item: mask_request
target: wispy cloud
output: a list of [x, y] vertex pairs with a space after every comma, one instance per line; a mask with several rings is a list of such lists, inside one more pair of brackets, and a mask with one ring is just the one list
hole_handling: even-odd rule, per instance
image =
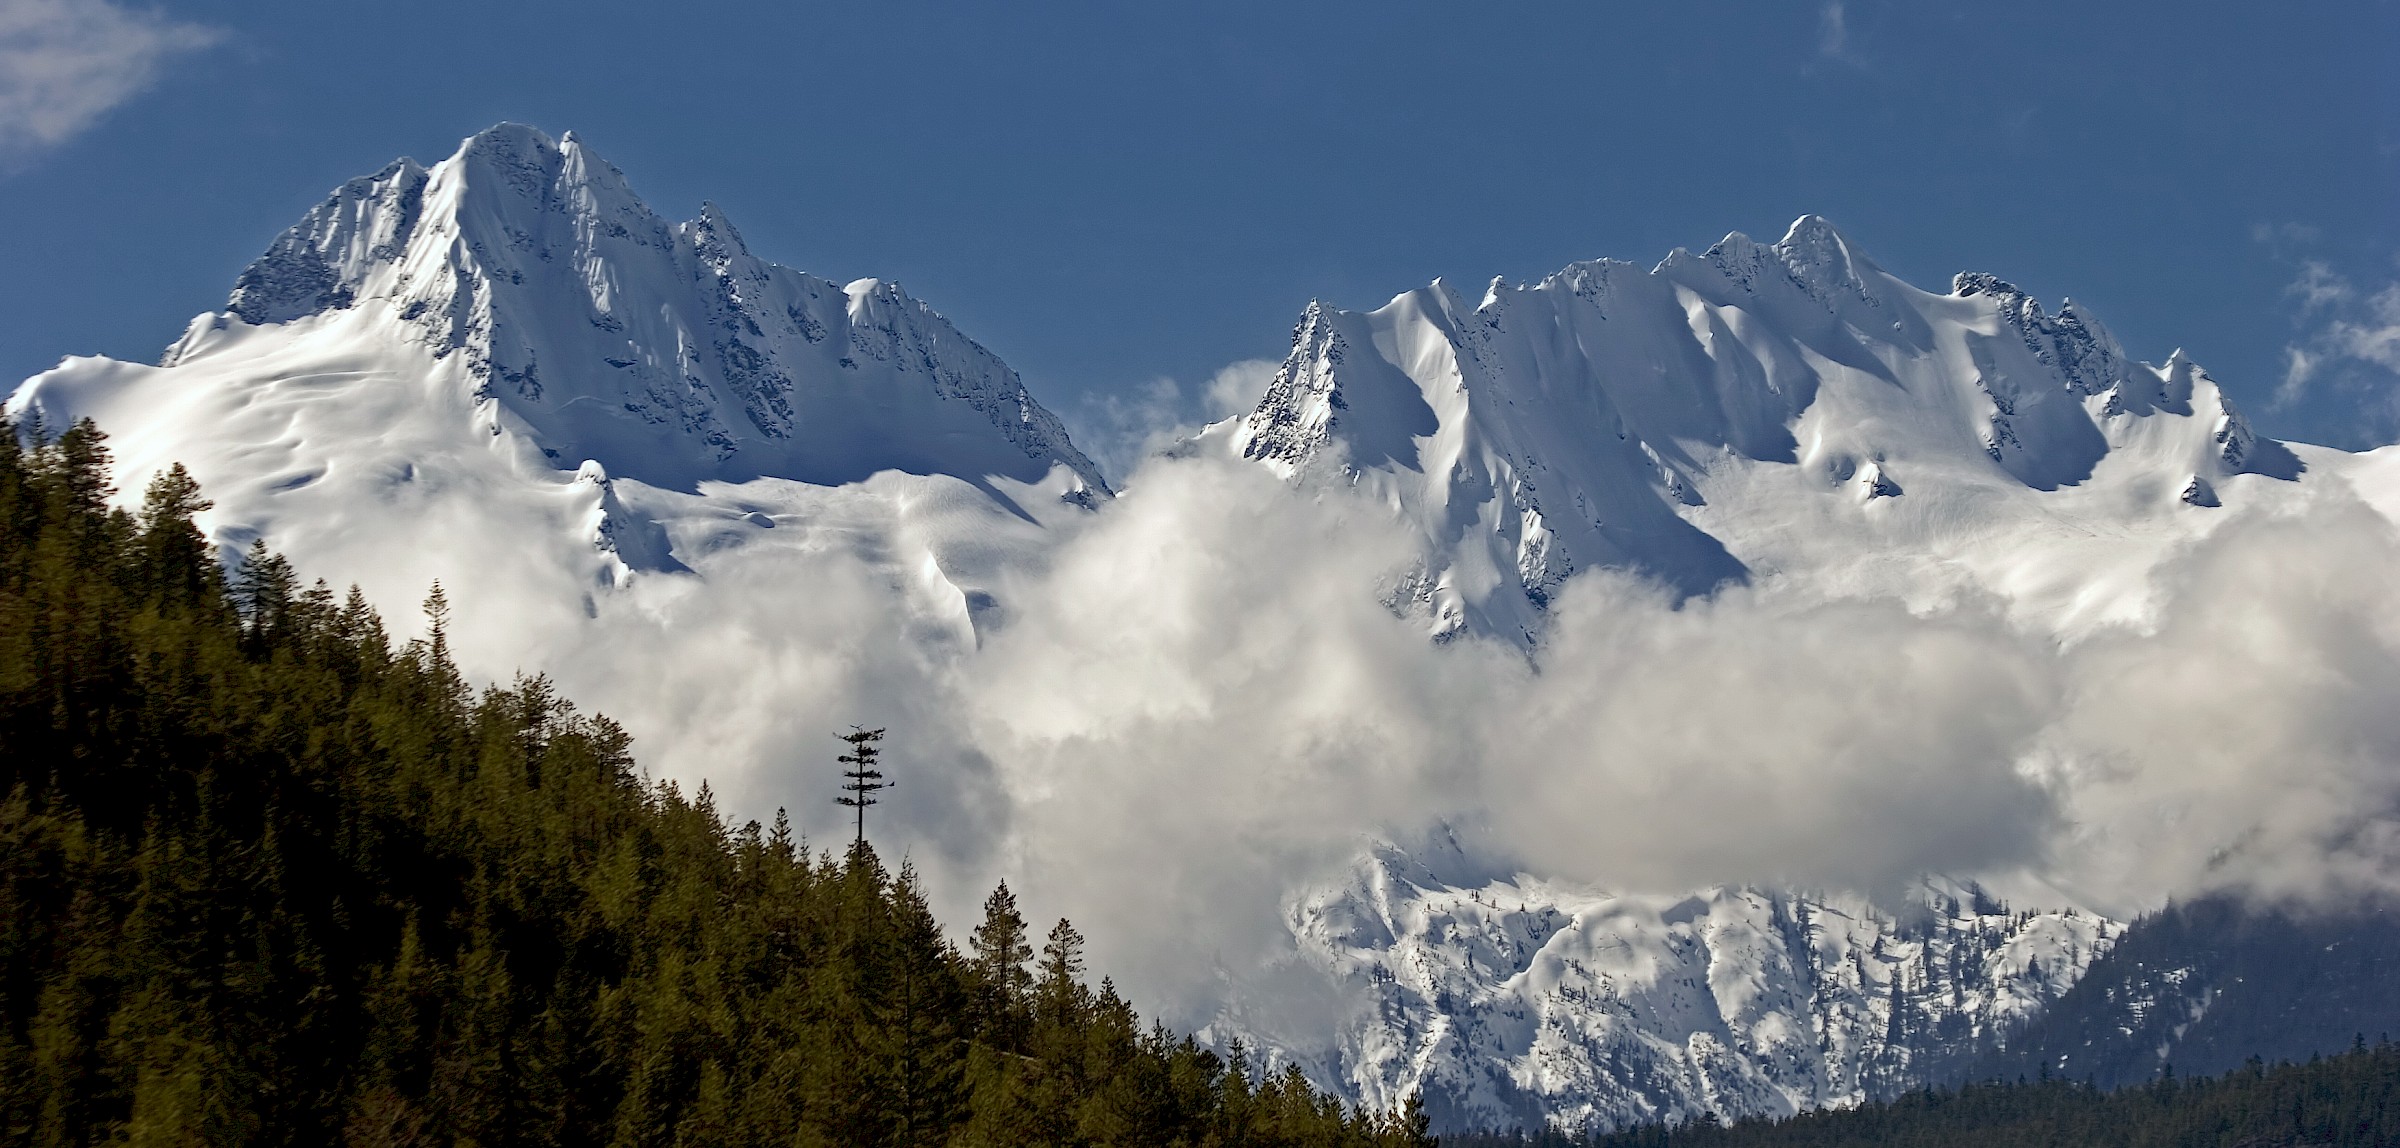
[[1847, 58], [1849, 38], [1844, 0], [1831, 0], [1820, 9], [1818, 44], [1820, 54], [1830, 58]]
[[1124, 392], [1110, 392], [1086, 398], [1079, 408], [1066, 412], [1075, 441], [1084, 446], [1113, 482], [1126, 477], [1153, 453], [1199, 430], [1202, 425], [1246, 411], [1258, 401], [1279, 364], [1271, 360], [1238, 360], [1219, 369], [1209, 380], [1194, 387], [1165, 376]]
[[2253, 240], [2281, 254], [2295, 248], [2306, 248], [2321, 242], [2324, 237], [2320, 227], [2296, 221], [2285, 221], [2274, 223], [2263, 222], [2252, 225]]
[[1855, 18], [1858, 14], [1847, 0], [1827, 0], [1818, 7], [1816, 48], [1818, 59], [1857, 68], [1864, 68], [1869, 62], [1860, 47]]
[[60, 143], [90, 128], [105, 114], [149, 88], [170, 58], [209, 46], [222, 38], [220, 30], [173, 19], [157, 11], [125, 8], [104, 0], [0, 0], [0, 159], [15, 159]]
[[2275, 392], [2274, 406], [2286, 409], [2300, 402], [2328, 379], [2337, 379], [2350, 390], [2372, 390], [2385, 407], [2400, 399], [2400, 282], [2385, 283], [2379, 287], [2363, 287], [2321, 260], [2306, 260], [2286, 292], [2298, 300], [2304, 332], [2285, 348], [2286, 371]]

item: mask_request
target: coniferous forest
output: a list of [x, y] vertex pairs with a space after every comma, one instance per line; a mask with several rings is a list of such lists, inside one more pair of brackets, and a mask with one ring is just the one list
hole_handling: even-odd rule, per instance
[[2400, 1044], [2365, 1045], [2363, 1037], [2350, 1054], [2270, 1067], [2257, 1060], [2222, 1076], [2179, 1079], [2170, 1071], [2149, 1082], [2112, 1091], [2061, 1080], [1980, 1083], [1952, 1090], [1923, 1090], [1853, 1109], [1810, 1112], [1782, 1121], [1745, 1121], [1729, 1126], [1704, 1121], [1675, 1128], [1652, 1126], [1591, 1138], [1571, 1138], [1552, 1133], [1445, 1137], [1450, 1148], [2381, 1148], [2400, 1143]]
[[227, 573], [194, 522], [204, 495], [179, 467], [152, 480], [136, 513], [114, 508], [104, 436], [87, 421], [54, 436], [0, 424], [0, 1117], [7, 1144], [574, 1145], [1404, 1145], [1428, 1143], [1421, 1113], [1353, 1113], [1291, 1071], [1266, 1076], [1141, 1019], [1106, 979], [1087, 983], [1077, 933], [1064, 921], [1037, 937], [1001, 886], [964, 951], [947, 941], [906, 863], [893, 872], [868, 846], [814, 853], [784, 823], [728, 825], [708, 794], [644, 781], [621, 728], [577, 710], [538, 677], [478, 690], [451, 663], [439, 588], [428, 601], [432, 638], [396, 646], [362, 596], [310, 584], [262, 545]]

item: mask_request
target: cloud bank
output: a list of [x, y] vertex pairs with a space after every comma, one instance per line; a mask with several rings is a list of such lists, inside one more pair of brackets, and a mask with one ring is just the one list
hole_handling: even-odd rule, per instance
[[1726, 881], [1888, 891], [1925, 872], [2028, 875], [2093, 907], [2124, 914], [2209, 890], [2318, 904], [2400, 892], [2400, 588], [2400, 535], [2335, 481], [2301, 511], [2237, 516], [2157, 570], [2152, 618], [2069, 644], [2010, 620], [2002, 602], [1968, 600], [1934, 609], [1881, 600], [1827, 601], [1769, 581], [1677, 607], [1640, 580], [1600, 570], [1570, 580], [1537, 653], [1468, 637], [1437, 645], [1377, 597], [1408, 569], [1412, 547], [1383, 508], [1342, 487], [1296, 490], [1253, 466], [1188, 457], [1144, 462], [1118, 499], [995, 588], [1004, 607], [967, 632], [896, 593], [891, 573], [851, 549], [730, 551], [698, 561], [703, 576], [644, 579], [560, 628], [544, 658], [574, 697], [628, 721], [654, 771], [713, 781], [728, 806], [762, 817], [783, 803], [826, 844], [847, 837], [831, 804], [833, 732], [856, 720], [890, 725], [895, 791], [876, 840], [916, 858], [954, 921], [1005, 876], [1041, 916], [1071, 915], [1094, 936], [1095, 959], [1149, 1001], [1198, 1016], [1225, 969], [1252, 967], [1283, 944], [1280, 902], [1298, 884], [1333, 873], [1374, 837], [1403, 840], [1449, 829], [1490, 866], [1630, 890], [1672, 891]]
[[159, 12], [122, 7], [107, 0], [5, 0], [0, 3], [0, 158], [16, 158], [63, 142], [93, 126], [103, 115], [149, 88], [170, 58], [215, 44], [223, 35], [215, 29], [171, 19]]

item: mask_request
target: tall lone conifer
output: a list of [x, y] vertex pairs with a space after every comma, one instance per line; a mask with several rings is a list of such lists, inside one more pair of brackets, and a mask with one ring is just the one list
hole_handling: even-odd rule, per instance
[[835, 735], [850, 746], [850, 752], [836, 758], [847, 767], [844, 771], [845, 782], [840, 788], [847, 792], [836, 800], [838, 804], [856, 809], [857, 827], [854, 848], [864, 848], [864, 815], [866, 808], [878, 803], [873, 794], [891, 786], [883, 780], [883, 774], [875, 768], [880, 752], [878, 744], [886, 731], [881, 728], [867, 730], [853, 725], [851, 733]]

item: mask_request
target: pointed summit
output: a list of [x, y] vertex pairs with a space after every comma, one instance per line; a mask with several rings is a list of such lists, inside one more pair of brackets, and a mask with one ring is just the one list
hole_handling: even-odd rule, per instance
[[713, 200], [704, 200], [699, 215], [688, 225], [699, 238], [702, 246], [714, 248], [722, 257], [747, 256], [749, 252], [745, 241], [732, 221]]
[[1819, 215], [1809, 214], [1798, 217], [1773, 247], [1801, 282], [1838, 283], [1863, 287], [1871, 276], [1882, 273], [1882, 268], [1855, 247], [1832, 222]]
[[[824, 485], [858, 481], [880, 470], [1031, 481], [1064, 465], [1084, 491], [1106, 495], [1102, 475], [1004, 363], [888, 282], [863, 301], [833, 282], [757, 259], [715, 203], [683, 225], [662, 220], [630, 189], [621, 173], [572, 133], [556, 141], [531, 126], [503, 122], [465, 139], [456, 153], [428, 170], [407, 159], [339, 188], [240, 276], [226, 310], [250, 326], [289, 323], [345, 312], [457, 369], [499, 426], [522, 430], [561, 467], [590, 457], [616, 475], [686, 490], [701, 481], [776, 476]], [[170, 353], [174, 362], [207, 353], [211, 341], [198, 330]]]
[[1866, 306], [1870, 312], [1884, 308], [1888, 274], [1824, 217], [1811, 214], [1798, 217], [1775, 244], [1762, 244], [1741, 231], [1730, 233], [1696, 257], [1679, 248], [1657, 266], [1658, 271], [1700, 289], [1711, 279], [1719, 279], [1740, 291], [1764, 298], [1802, 296], [1815, 300], [1817, 305], [1840, 313], [1854, 304]]
[[1844, 262], [1865, 257], [1856, 251], [1848, 237], [1826, 217], [1812, 213], [1799, 216], [1789, 225], [1784, 235], [1774, 246], [1805, 262]]

